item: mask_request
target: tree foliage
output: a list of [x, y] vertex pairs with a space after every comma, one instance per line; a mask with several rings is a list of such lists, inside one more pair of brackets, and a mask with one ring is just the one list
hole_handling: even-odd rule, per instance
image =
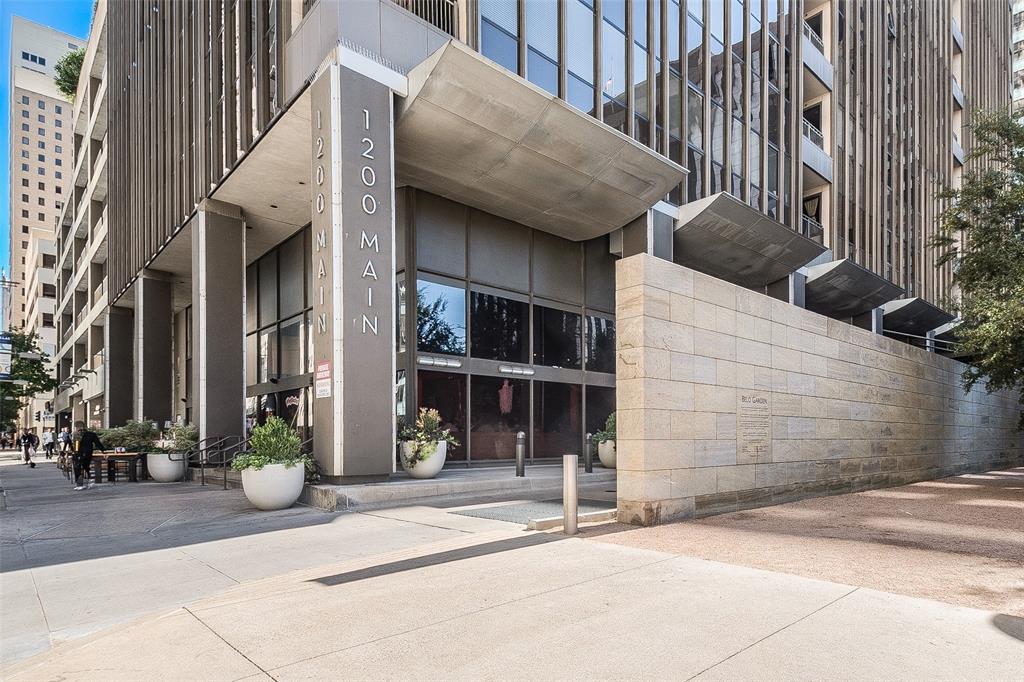
[[[940, 217], [940, 230], [931, 243], [939, 252], [938, 264], [953, 263], [954, 298], [949, 305], [963, 320], [956, 330], [958, 352], [971, 360], [962, 374], [968, 390], [981, 380], [989, 391], [1005, 389], [1018, 391], [1024, 404], [1024, 121], [1003, 112], [978, 112], [972, 127], [975, 144], [968, 159], [982, 160], [963, 175], [962, 187], [944, 193], [951, 203]], [[1020, 426], [1024, 428], [1023, 413]]]
[[55, 68], [56, 75], [54, 79], [56, 87], [70, 102], [75, 100], [79, 78], [85, 54], [85, 47], [74, 51], [69, 52], [56, 63]]
[[2, 350], [4, 356], [10, 355], [10, 367], [4, 381], [0, 381], [0, 426], [10, 429], [23, 401], [36, 395], [52, 393], [58, 383], [47, 367], [48, 358], [38, 345], [38, 336], [34, 333], [26, 333], [17, 328], [3, 334]]

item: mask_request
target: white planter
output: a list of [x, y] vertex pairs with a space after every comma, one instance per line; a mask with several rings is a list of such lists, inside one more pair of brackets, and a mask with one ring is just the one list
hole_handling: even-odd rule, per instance
[[598, 445], [598, 455], [602, 465], [606, 468], [612, 469], [616, 468], [616, 441], [608, 441], [600, 442]]
[[186, 468], [186, 455], [182, 453], [148, 453], [146, 462], [149, 475], [155, 482], [166, 483], [180, 481], [184, 476]]
[[269, 511], [288, 508], [297, 501], [302, 492], [305, 476], [305, 467], [301, 462], [289, 468], [282, 464], [269, 464], [260, 469], [244, 469], [241, 474], [243, 490], [249, 501], [260, 510]]
[[418, 461], [413, 465], [409, 465], [409, 459], [413, 453], [413, 442], [404, 440], [401, 444], [401, 454], [400, 459], [403, 468], [410, 477], [418, 479], [429, 479], [435, 477], [442, 469], [446, 459], [447, 441], [438, 441], [436, 451], [427, 459]]

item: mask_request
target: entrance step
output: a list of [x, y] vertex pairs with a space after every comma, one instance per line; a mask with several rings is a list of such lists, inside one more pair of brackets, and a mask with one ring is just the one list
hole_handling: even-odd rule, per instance
[[[202, 484], [205, 476], [205, 485], [214, 487], [223, 488], [225, 485], [225, 469], [218, 467], [210, 467], [205, 469], [205, 472], [197, 467], [189, 467], [186, 471], [185, 481], [190, 483], [197, 484]], [[241, 480], [241, 472], [228, 468], [226, 471], [226, 487], [229, 489], [239, 489], [242, 487]]]
[[[403, 473], [395, 473], [388, 482], [348, 485], [320, 485], [306, 486], [301, 502], [329, 511], [367, 509], [422, 503], [440, 499], [453, 500], [481, 497], [522, 495], [533, 497], [546, 494], [560, 495], [562, 487], [562, 467], [558, 465], [534, 465], [526, 468], [526, 477], [516, 478], [512, 467], [446, 468], [436, 478], [425, 480], [412, 479]], [[582, 495], [585, 488], [613, 489], [615, 485], [615, 470], [595, 466], [593, 472], [587, 475], [581, 467], [578, 472], [578, 485]]]

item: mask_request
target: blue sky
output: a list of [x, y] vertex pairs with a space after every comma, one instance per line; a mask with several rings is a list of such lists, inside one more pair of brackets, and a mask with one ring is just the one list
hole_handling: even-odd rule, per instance
[[9, 99], [11, 16], [17, 15], [85, 39], [88, 33], [94, 0], [0, 0], [0, 72], [2, 79], [0, 86], [0, 124], [2, 128], [2, 145], [0, 149], [0, 172], [3, 176], [3, 189], [0, 195], [0, 262], [9, 273], [10, 247], [10, 212], [9, 207], [10, 189], [9, 166]]

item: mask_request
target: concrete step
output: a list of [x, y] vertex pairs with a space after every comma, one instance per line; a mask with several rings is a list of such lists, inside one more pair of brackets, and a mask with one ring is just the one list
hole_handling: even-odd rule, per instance
[[[320, 485], [306, 486], [301, 502], [329, 511], [340, 510], [367, 509], [424, 502], [441, 498], [448, 500], [488, 496], [534, 496], [540, 494], [560, 494], [562, 487], [562, 467], [558, 465], [535, 465], [527, 468], [525, 477], [516, 478], [512, 467], [446, 468], [436, 478], [424, 480], [413, 479], [402, 473], [395, 473], [388, 482], [351, 485]], [[602, 488], [615, 488], [615, 471], [595, 466], [593, 473], [586, 474], [581, 467], [578, 472], [578, 485], [582, 494], [587, 487]]]
[[[209, 467], [205, 469], [205, 485], [223, 488], [224, 484], [225, 470], [219, 467]], [[229, 468], [227, 470], [227, 489], [239, 489], [242, 487], [241, 480], [241, 473]], [[197, 467], [189, 467], [186, 471], [186, 482], [192, 483], [198, 485], [202, 483], [204, 473]]]

